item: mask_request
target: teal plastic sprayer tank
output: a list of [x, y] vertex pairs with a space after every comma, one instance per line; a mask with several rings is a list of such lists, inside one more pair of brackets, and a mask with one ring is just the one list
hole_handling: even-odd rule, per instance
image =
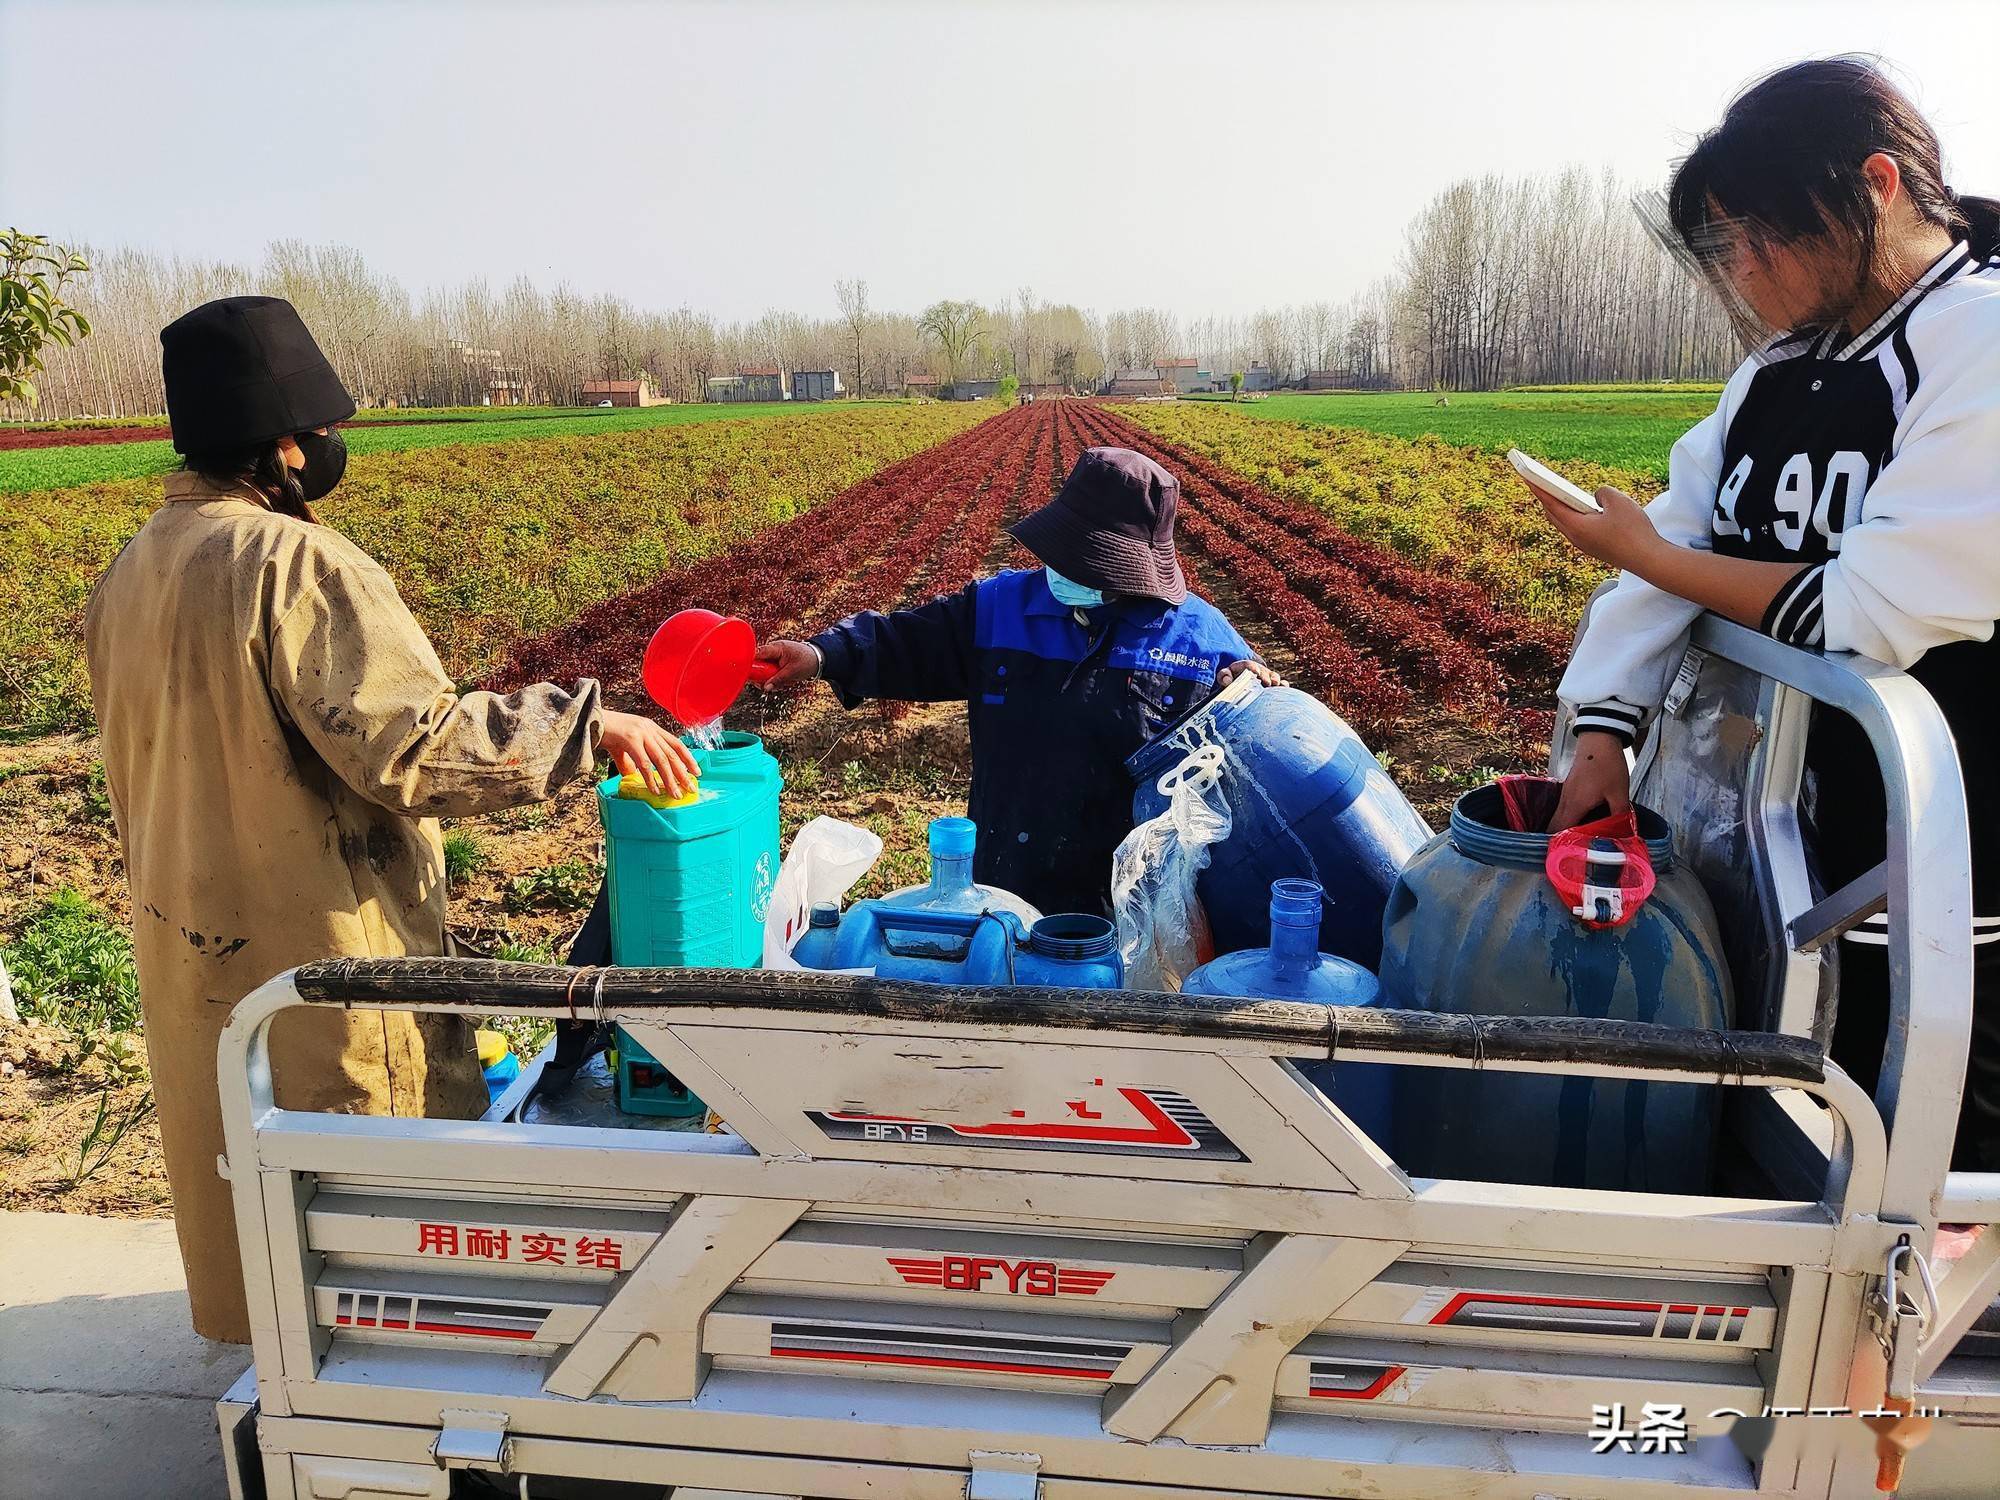
[[[1182, 982], [1181, 993], [1194, 995], [1278, 999], [1335, 1006], [1368, 1006], [1377, 1003], [1381, 990], [1376, 977], [1360, 965], [1319, 950], [1324, 891], [1317, 883], [1302, 879], [1282, 879], [1271, 883], [1269, 905], [1270, 947], [1226, 953], [1195, 970]], [[1391, 1069], [1381, 1065], [1321, 1062], [1300, 1064], [1300, 1071], [1335, 1102], [1353, 1123], [1386, 1149], [1391, 1125]]]
[[[1703, 1029], [1730, 1025], [1731, 989], [1712, 906], [1692, 871], [1675, 859], [1670, 828], [1659, 815], [1640, 807], [1620, 838], [1592, 836], [1598, 824], [1553, 838], [1545, 830], [1560, 784], [1524, 777], [1477, 789], [1458, 799], [1448, 830], [1427, 844], [1406, 866], [1387, 906], [1381, 976], [1384, 1004], [1406, 1009], [1504, 1016], [1604, 1018]], [[1692, 1193], [1709, 1189], [1719, 1088], [1481, 1070], [1400, 1068], [1395, 1097], [1395, 1155], [1410, 1174], [1565, 1187]]]
[[[700, 780], [693, 796], [675, 801], [653, 797], [629, 778], [611, 777], [598, 785], [599, 812], [605, 832], [613, 962], [624, 967], [755, 967], [761, 960], [764, 922], [779, 864], [780, 768], [755, 735], [727, 731], [716, 747], [693, 749]], [[634, 1114], [691, 1115], [702, 1111], [703, 1103], [621, 1029], [616, 1034], [619, 1105]]]

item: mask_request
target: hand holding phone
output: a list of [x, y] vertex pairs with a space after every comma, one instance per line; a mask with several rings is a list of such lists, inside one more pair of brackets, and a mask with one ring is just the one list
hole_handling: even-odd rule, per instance
[[1603, 508], [1593, 496], [1537, 460], [1518, 449], [1510, 449], [1507, 456], [1517, 473], [1534, 489], [1559, 501], [1573, 510], [1589, 514], [1600, 514]]

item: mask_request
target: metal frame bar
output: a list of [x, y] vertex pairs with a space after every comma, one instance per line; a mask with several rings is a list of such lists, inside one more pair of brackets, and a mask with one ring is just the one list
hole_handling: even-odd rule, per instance
[[[1882, 1213], [1934, 1230], [1955, 1132], [1971, 1035], [1972, 977], [1970, 843], [1962, 773], [1949, 727], [1929, 693], [1909, 675], [1863, 657], [1807, 653], [1710, 614], [1695, 621], [1691, 642], [1812, 700], [1850, 715], [1865, 732], [1882, 769], [1887, 815], [1886, 885], [1891, 1022], [1875, 1101], [1888, 1127], [1889, 1155]], [[1925, 940], [1915, 939], [1919, 912]]]

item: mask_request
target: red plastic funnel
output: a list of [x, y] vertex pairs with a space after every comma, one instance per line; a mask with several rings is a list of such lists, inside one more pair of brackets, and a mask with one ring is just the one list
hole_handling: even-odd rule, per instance
[[754, 662], [756, 637], [748, 621], [692, 607], [669, 617], [652, 636], [642, 660], [642, 681], [651, 698], [684, 726], [713, 722], [734, 703], [748, 681], [768, 679], [776, 670], [773, 665]]

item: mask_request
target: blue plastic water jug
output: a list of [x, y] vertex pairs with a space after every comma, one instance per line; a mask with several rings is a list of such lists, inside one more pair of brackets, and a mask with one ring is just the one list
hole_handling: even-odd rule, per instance
[[1007, 911], [1019, 916], [1023, 928], [1031, 925], [1041, 915], [1033, 906], [1012, 893], [975, 883], [972, 872], [976, 849], [977, 825], [966, 817], [941, 817], [931, 821], [927, 834], [932, 873], [927, 884], [906, 887], [879, 899], [883, 905], [895, 908], [974, 914], [989, 911]]
[[[1318, 949], [1323, 892], [1315, 882], [1288, 878], [1272, 883], [1268, 908], [1271, 937], [1270, 947], [1237, 951], [1219, 957], [1188, 974], [1180, 992], [1195, 995], [1277, 999], [1342, 1006], [1367, 1006], [1377, 1003], [1381, 990], [1376, 978], [1360, 965]], [[1382, 1065], [1317, 1063], [1300, 1064], [1300, 1070], [1335, 1101], [1353, 1122], [1378, 1143], [1388, 1147], [1392, 1115], [1392, 1069]]]
[[[762, 958], [763, 926], [779, 863], [780, 768], [755, 735], [727, 731], [717, 747], [692, 750], [700, 777], [694, 796], [675, 800], [653, 797], [621, 776], [608, 778], [597, 789], [605, 839], [613, 962], [622, 966], [755, 967]], [[616, 1037], [619, 1106], [633, 1113], [688, 1116], [703, 1111], [703, 1103], [620, 1028]]]
[[834, 968], [833, 951], [842, 914], [836, 902], [817, 902], [810, 909], [807, 930], [801, 934], [791, 951], [793, 959], [803, 967], [822, 970]]
[[831, 946], [808, 949], [803, 939], [793, 952], [804, 966], [833, 969], [872, 969], [877, 977], [961, 985], [1011, 985], [1118, 989], [1124, 973], [1111, 923], [1086, 913], [1040, 918], [1030, 930], [1010, 911], [967, 913], [894, 906], [879, 900], [856, 902], [842, 916]]
[[[1381, 971], [1383, 1003], [1400, 1008], [1509, 1016], [1583, 1016], [1715, 1030], [1730, 1025], [1732, 993], [1712, 906], [1692, 871], [1675, 860], [1670, 828], [1655, 812], [1634, 808], [1658, 884], [1625, 925], [1593, 930], [1568, 909], [1545, 874], [1550, 835], [1510, 829], [1500, 788], [1488, 785], [1460, 797], [1447, 830], [1410, 860], [1388, 905]], [[1395, 1120], [1397, 1160], [1412, 1174], [1552, 1186], [1695, 1193], [1709, 1188], [1719, 1090], [1713, 1086], [1549, 1077], [1480, 1070], [1403, 1068], [1397, 1083]]]
[[1136, 781], [1134, 820], [1145, 821], [1165, 810], [1167, 799], [1156, 782], [1203, 744], [1221, 744], [1228, 754], [1222, 785], [1233, 821], [1230, 836], [1215, 847], [1197, 886], [1219, 953], [1266, 947], [1270, 941], [1267, 894], [1276, 880], [1299, 877], [1319, 883], [1326, 897], [1317, 948], [1373, 969], [1380, 957], [1382, 911], [1401, 867], [1430, 836], [1430, 830], [1347, 723], [1314, 698], [1294, 689], [1265, 687], [1246, 677], [1128, 758], [1127, 767]]

